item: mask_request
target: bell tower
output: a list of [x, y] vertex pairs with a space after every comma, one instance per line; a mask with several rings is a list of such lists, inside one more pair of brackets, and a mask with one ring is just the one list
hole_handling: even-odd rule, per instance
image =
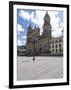
[[44, 17], [44, 22], [43, 27], [43, 31], [42, 35], [47, 36], [50, 38], [51, 38], [51, 26], [50, 21], [50, 17], [48, 13], [47, 11]]
[[27, 43], [30, 43], [32, 39], [32, 35], [30, 34], [34, 31], [33, 30], [31, 26], [30, 24], [28, 27], [27, 38]]

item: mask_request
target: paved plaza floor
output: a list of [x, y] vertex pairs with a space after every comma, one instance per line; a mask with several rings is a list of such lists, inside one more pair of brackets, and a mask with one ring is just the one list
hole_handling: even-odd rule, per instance
[[49, 79], [58, 79], [56, 78], [60, 79], [58, 78], [63, 78], [63, 57], [46, 57], [48, 56], [44, 57], [45, 56], [41, 57], [43, 56], [39, 57], [35, 57], [35, 61], [33, 61], [33, 57], [23, 57], [25, 56], [22, 57], [18, 56], [18, 59], [17, 72], [18, 70], [17, 75], [17, 79], [20, 80], [34, 80]]

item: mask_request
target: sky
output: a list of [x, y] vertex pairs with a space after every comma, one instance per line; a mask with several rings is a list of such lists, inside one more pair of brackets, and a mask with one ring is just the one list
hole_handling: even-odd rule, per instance
[[17, 43], [18, 41], [17, 45], [20, 46], [25, 45], [26, 44], [26, 40], [27, 36], [26, 38], [27, 33], [27, 29], [30, 23], [33, 29], [35, 26], [40, 28], [40, 35], [41, 35], [43, 31], [42, 27], [44, 23], [44, 17], [47, 11], [50, 17], [50, 21], [51, 25], [52, 29], [51, 27], [52, 37], [58, 37], [62, 35], [62, 30], [64, 27], [64, 12], [62, 11], [52, 11], [38, 10], [32, 9], [34, 10], [30, 9], [17, 9]]

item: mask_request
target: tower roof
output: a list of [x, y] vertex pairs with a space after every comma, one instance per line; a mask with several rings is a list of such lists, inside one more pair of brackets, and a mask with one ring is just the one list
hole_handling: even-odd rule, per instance
[[46, 17], [50, 18], [49, 14], [48, 13], [47, 11], [44, 17], [45, 18]]
[[28, 33], [32, 32], [32, 28], [31, 23], [28, 27]]
[[30, 25], [29, 23], [28, 30], [32, 29], [31, 23]]

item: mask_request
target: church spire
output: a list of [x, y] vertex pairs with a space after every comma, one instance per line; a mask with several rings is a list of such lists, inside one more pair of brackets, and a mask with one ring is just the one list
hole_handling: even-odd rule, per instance
[[28, 29], [29, 34], [31, 31], [32, 33], [32, 28], [31, 24], [29, 24]]
[[51, 26], [50, 21], [50, 17], [47, 11], [44, 17], [44, 22], [43, 27], [43, 31], [42, 35], [49, 36], [51, 39]]
[[50, 24], [50, 17], [47, 11], [44, 17], [44, 25]]

